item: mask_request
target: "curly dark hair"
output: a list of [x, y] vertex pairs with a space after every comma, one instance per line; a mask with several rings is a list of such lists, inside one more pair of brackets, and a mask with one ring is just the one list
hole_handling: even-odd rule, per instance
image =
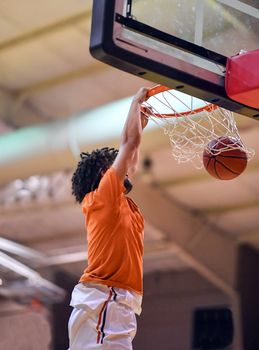
[[118, 149], [105, 147], [103, 148], [94, 150], [90, 153], [86, 152], [87, 153], [82, 152], [80, 155], [81, 159], [78, 163], [77, 167], [73, 175], [71, 180], [72, 184], [72, 193], [75, 197], [77, 202], [81, 203], [87, 193], [95, 190], [98, 186], [102, 176], [102, 171], [106, 171], [110, 167], [114, 161], [118, 153]]

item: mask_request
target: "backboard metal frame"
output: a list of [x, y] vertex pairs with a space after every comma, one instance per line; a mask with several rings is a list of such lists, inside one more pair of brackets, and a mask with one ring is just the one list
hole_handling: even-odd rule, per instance
[[[93, 0], [92, 23], [90, 41], [90, 51], [93, 57], [105, 63], [124, 71], [154, 82], [159, 83], [196, 97], [218, 105], [226, 109], [251, 117], [255, 119], [259, 118], [259, 110], [246, 106], [232, 100], [226, 95], [225, 88], [225, 76], [224, 72], [227, 59], [225, 56], [159, 30], [136, 20], [131, 13], [131, 0]], [[174, 57], [158, 50], [145, 44], [145, 41], [139, 42], [134, 41], [125, 36], [125, 30], [131, 32], [135, 35], [140, 35], [149, 40], [155, 40], [159, 41], [161, 45], [165, 45], [169, 48], [177, 51], [181, 50], [181, 54], [190, 55], [197, 58], [201, 63], [197, 65], [181, 59], [179, 55]], [[203, 67], [203, 62], [207, 64], [211, 62], [215, 69], [209, 70]]]

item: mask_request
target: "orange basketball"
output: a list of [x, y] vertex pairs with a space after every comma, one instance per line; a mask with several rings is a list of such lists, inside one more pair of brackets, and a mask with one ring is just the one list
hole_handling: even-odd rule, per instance
[[233, 147], [242, 145], [236, 140], [225, 136], [214, 140], [210, 141], [203, 153], [203, 162], [204, 166], [210, 175], [218, 179], [223, 180], [230, 180], [235, 178], [241, 174], [245, 169], [247, 165], [247, 155], [245, 151], [241, 149], [233, 149]]

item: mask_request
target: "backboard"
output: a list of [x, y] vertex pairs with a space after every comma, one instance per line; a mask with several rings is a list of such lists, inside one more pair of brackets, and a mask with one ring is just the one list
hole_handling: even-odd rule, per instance
[[241, 104], [232, 100], [226, 95], [224, 83], [227, 57], [238, 54], [242, 50], [250, 51], [259, 48], [259, 2], [255, 0], [238, 1], [234, 0], [93, 0], [92, 25], [90, 43], [91, 54], [97, 59], [122, 70], [146, 79], [175, 89], [215, 104], [227, 109], [254, 118], [259, 118], [259, 110]]

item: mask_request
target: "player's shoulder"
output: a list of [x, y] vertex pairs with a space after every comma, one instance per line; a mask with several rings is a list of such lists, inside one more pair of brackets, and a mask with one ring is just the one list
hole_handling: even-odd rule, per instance
[[115, 206], [117, 206], [118, 202], [123, 198], [125, 190], [124, 184], [123, 184], [116, 171], [117, 170], [112, 167], [110, 167], [103, 176], [96, 191], [97, 191], [97, 195], [100, 200], [111, 204]]
[[84, 208], [86, 208], [90, 206], [95, 202], [96, 192], [97, 191], [93, 191], [88, 193], [87, 193], [84, 198], [82, 202], [81, 203], [82, 210]]
[[121, 180], [115, 167], [111, 166], [105, 173], [103, 176], [103, 178], [101, 179], [99, 187], [101, 187], [103, 184], [104, 183], [110, 186], [113, 186], [119, 188], [120, 192], [124, 192], [124, 185]]

